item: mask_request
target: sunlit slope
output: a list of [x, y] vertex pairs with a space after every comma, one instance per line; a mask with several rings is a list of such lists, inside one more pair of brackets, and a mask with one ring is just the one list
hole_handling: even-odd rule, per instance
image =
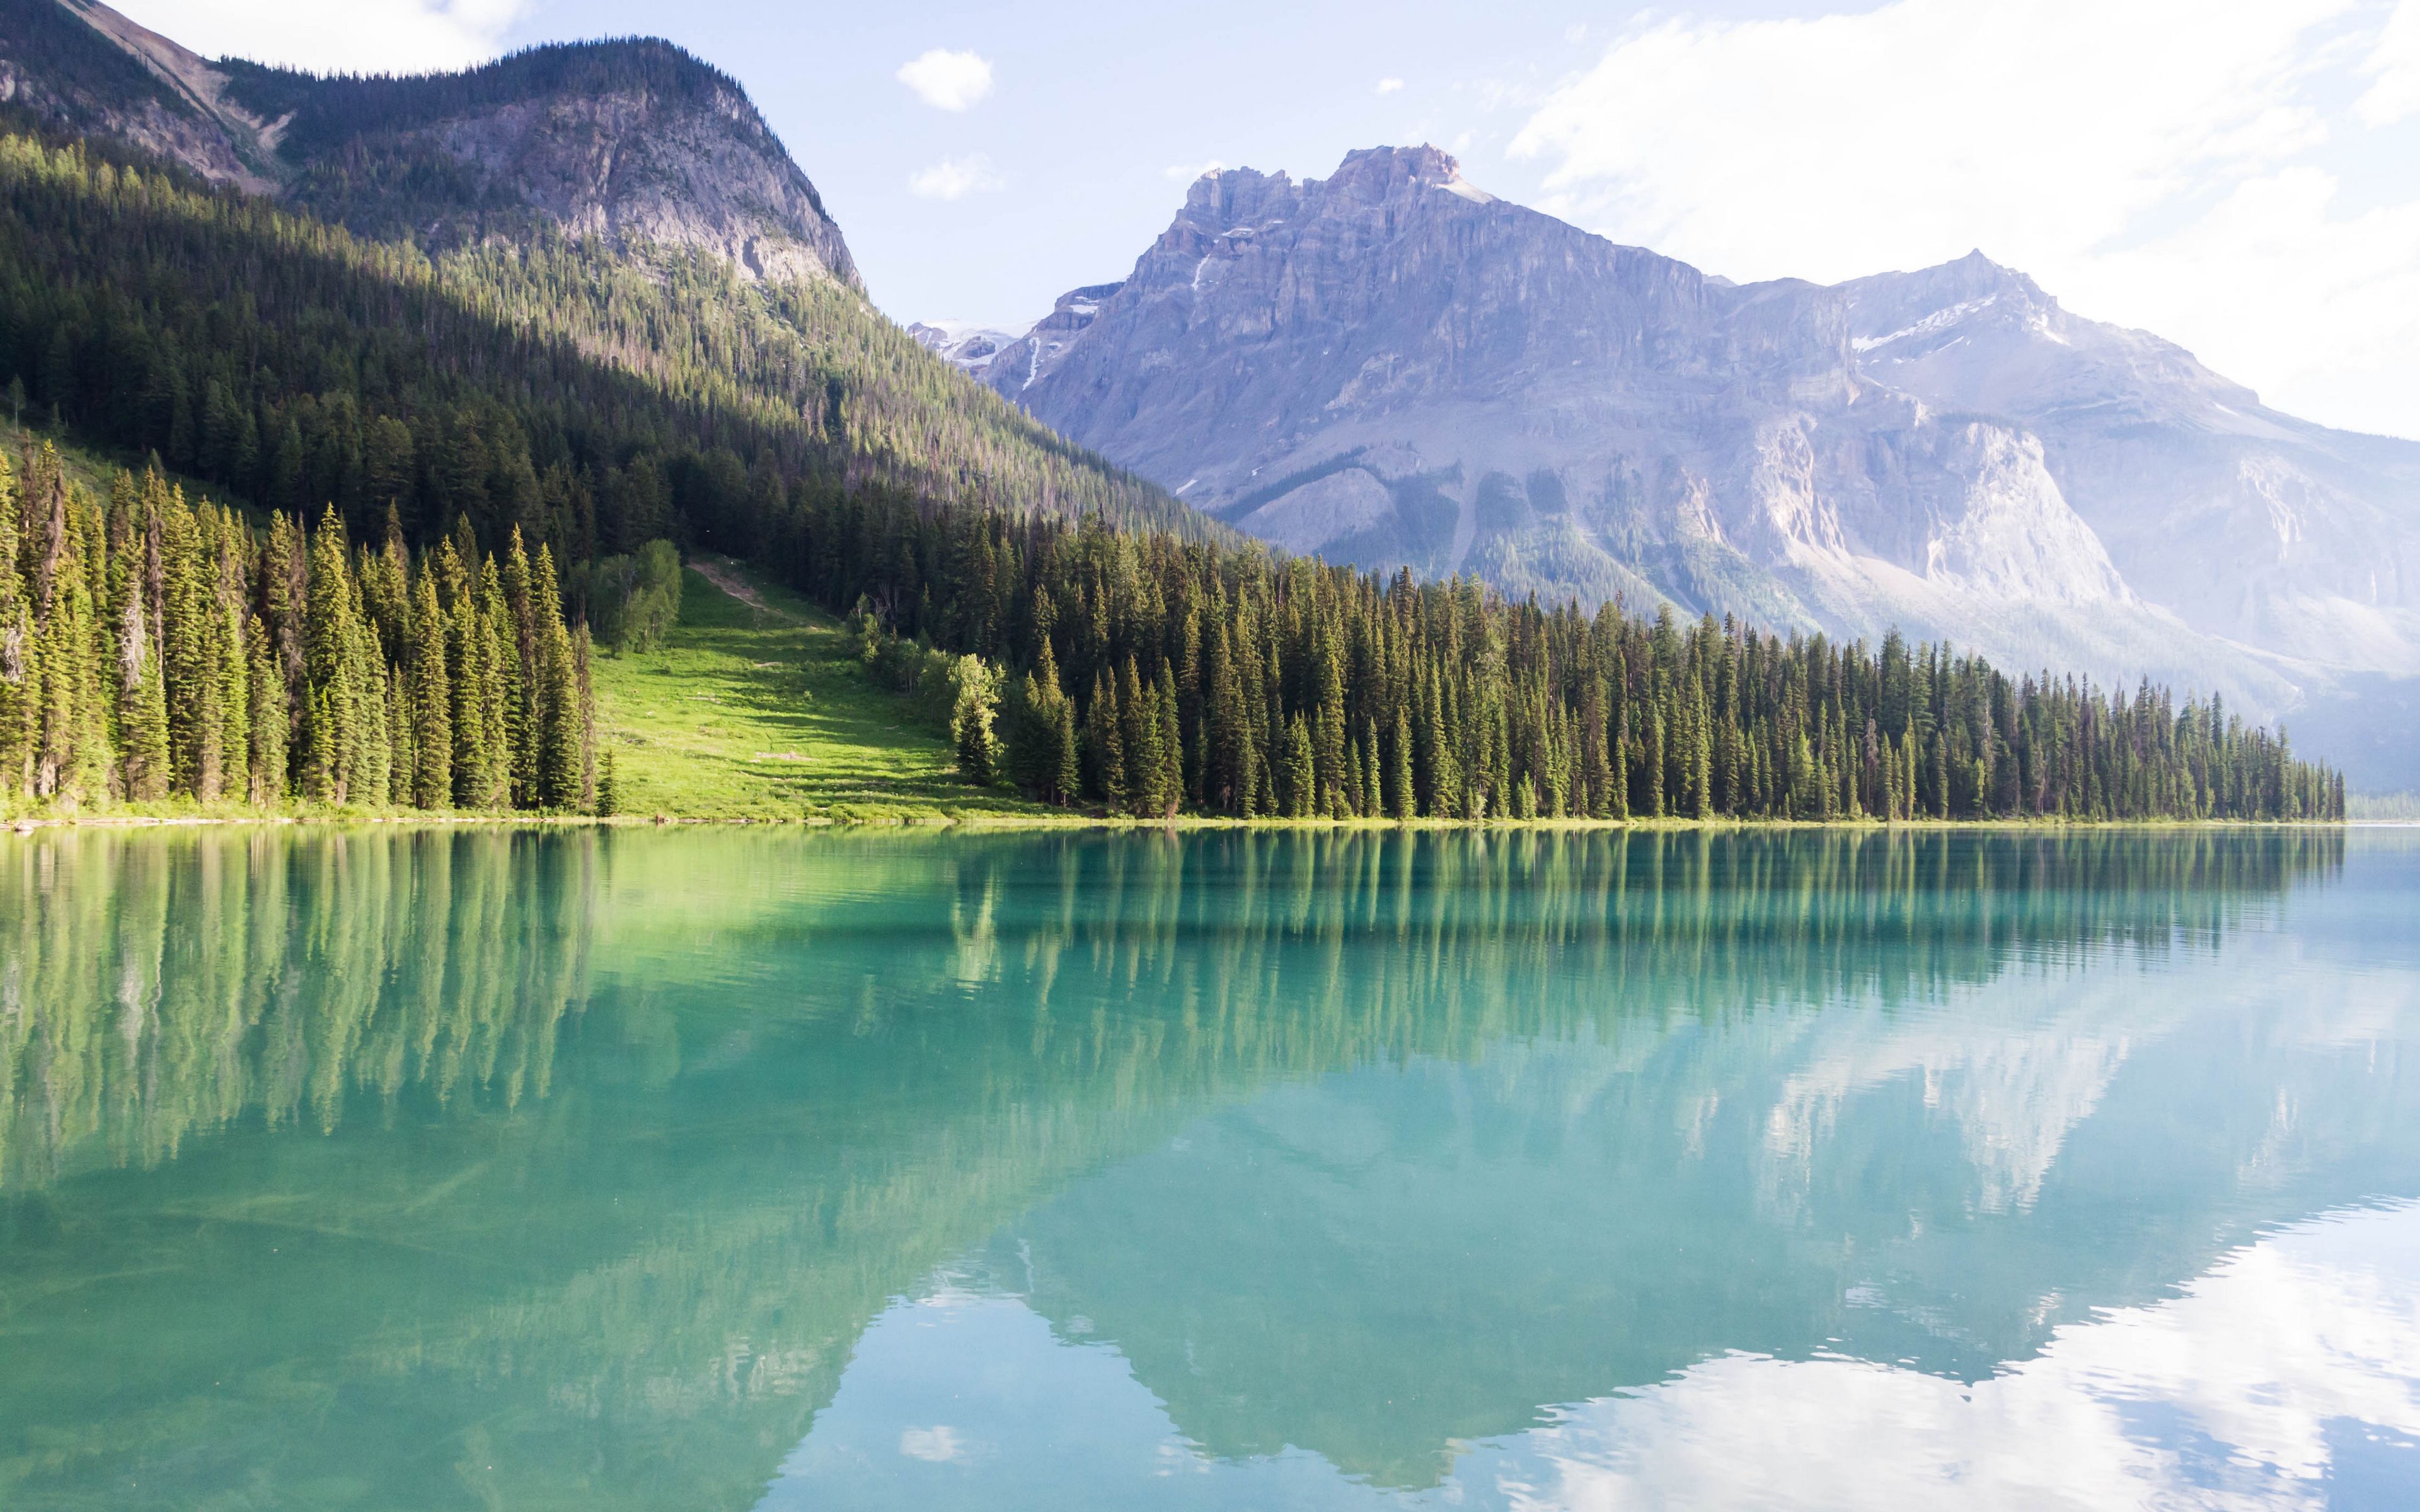
[[946, 735], [917, 721], [908, 702], [872, 684], [857, 659], [855, 643], [830, 615], [724, 562], [714, 572], [755, 595], [756, 604], [741, 603], [693, 568], [685, 573], [680, 621], [659, 651], [599, 657], [594, 666], [601, 751], [613, 752], [619, 786], [617, 808], [626, 815], [734, 818], [934, 819], [991, 816], [1046, 816], [1053, 811], [1007, 793], [961, 781]]

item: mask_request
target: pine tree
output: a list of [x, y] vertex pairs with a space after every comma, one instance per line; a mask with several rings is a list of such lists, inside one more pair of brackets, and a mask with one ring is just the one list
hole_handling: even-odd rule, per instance
[[1054, 704], [1052, 746], [1055, 755], [1056, 766], [1050, 780], [1052, 794], [1058, 801], [1063, 803], [1073, 798], [1080, 787], [1078, 737], [1074, 720], [1073, 701], [1063, 695]]
[[1159, 671], [1156, 692], [1158, 764], [1153, 794], [1153, 813], [1171, 817], [1180, 808], [1186, 788], [1184, 766], [1184, 747], [1174, 671], [1165, 662]]
[[542, 691], [540, 687], [539, 640], [534, 610], [533, 574], [518, 527], [511, 533], [500, 579], [511, 644], [504, 668], [508, 699], [506, 717], [510, 798], [514, 807], [538, 807], [541, 803]]
[[564, 810], [580, 805], [582, 797], [580, 688], [571, 638], [562, 620], [556, 575], [550, 547], [541, 544], [529, 574], [529, 616], [537, 644], [537, 664], [530, 701], [537, 727], [536, 807]]
[[20, 499], [14, 470], [4, 450], [0, 452], [0, 801], [26, 792], [30, 781], [29, 701], [33, 629], [19, 561], [23, 535]]
[[316, 804], [341, 805], [347, 802], [361, 766], [357, 751], [363, 738], [361, 703], [371, 691], [356, 686], [350, 585], [342, 528], [331, 505], [308, 543], [309, 579], [302, 609], [307, 707], [302, 740], [305, 799]]
[[249, 741], [251, 753], [250, 801], [258, 806], [273, 805], [287, 795], [287, 745], [290, 723], [284, 681], [273, 658], [271, 639], [265, 624], [256, 616], [250, 620], [245, 640], [249, 664]]
[[1416, 818], [1415, 804], [1416, 785], [1407, 717], [1399, 711], [1388, 744], [1393, 757], [1388, 767], [1386, 811], [1390, 818], [1401, 821]]
[[519, 755], [514, 714], [522, 700], [516, 624], [504, 590], [504, 576], [491, 555], [481, 564], [476, 597], [477, 621], [473, 636], [480, 649], [473, 662], [477, 675], [476, 713], [484, 733], [479, 744], [475, 788], [461, 800], [469, 807], [496, 810], [513, 805]]
[[971, 784], [988, 785], [997, 774], [998, 751], [995, 731], [998, 699], [995, 672], [972, 654], [960, 656], [952, 666], [952, 679], [954, 691], [952, 714], [952, 732], [961, 777]]
[[580, 780], [578, 805], [584, 811], [593, 810], [595, 795], [596, 708], [592, 677], [593, 643], [584, 622], [571, 632], [576, 707], [576, 737], [578, 744]]
[[1140, 678], [1134, 658], [1128, 656], [1121, 667], [1116, 685], [1121, 740], [1125, 764], [1124, 786], [1130, 812], [1140, 817], [1156, 813], [1161, 797], [1157, 790], [1163, 764], [1156, 702], [1148, 685]]
[[1359, 748], [1359, 763], [1363, 776], [1360, 810], [1365, 817], [1380, 817], [1387, 813], [1381, 767], [1380, 743], [1374, 721], [1365, 718]]
[[449, 676], [447, 656], [448, 624], [437, 595], [436, 573], [424, 566], [412, 587], [409, 616], [409, 650], [405, 667], [410, 743], [413, 758], [409, 794], [410, 802], [422, 809], [440, 809], [454, 801], [454, 679]]
[[1127, 762], [1115, 681], [1105, 674], [1097, 674], [1086, 715], [1086, 756], [1091, 767], [1092, 790], [1112, 812], [1124, 812], [1128, 806]]
[[1310, 731], [1303, 716], [1296, 714], [1287, 720], [1285, 726], [1285, 758], [1280, 795], [1285, 817], [1295, 819], [1310, 817], [1314, 813], [1318, 794], [1316, 761]]
[[247, 650], [245, 563], [249, 554], [243, 525], [225, 510], [209, 508], [202, 515], [206, 559], [210, 578], [203, 609], [212, 618], [211, 639], [215, 666], [207, 672], [216, 678], [222, 794], [239, 801], [250, 801], [252, 787], [251, 697], [252, 668]]
[[[116, 589], [116, 671], [121, 789], [128, 798], [140, 803], [166, 798], [178, 774], [174, 770], [163, 656], [139, 567], [141, 558], [131, 540], [119, 563]], [[152, 516], [130, 523], [132, 531], [141, 531], [147, 552], [156, 556], [161, 521]]]

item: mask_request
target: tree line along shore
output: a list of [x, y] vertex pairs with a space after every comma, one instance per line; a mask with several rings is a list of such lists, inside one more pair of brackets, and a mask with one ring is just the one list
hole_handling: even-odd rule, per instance
[[[1162, 535], [923, 505], [875, 492], [784, 512], [757, 558], [809, 597], [846, 609], [847, 652], [910, 722], [948, 734], [964, 781], [1029, 795], [1034, 818], [1428, 821], [2289, 821], [2342, 818], [2343, 779], [2222, 709], [2150, 687], [2104, 696], [2081, 680], [2006, 676], [1978, 658], [1889, 636], [1879, 648], [1761, 634], [1737, 625], [1507, 603], [1467, 581], [1427, 584]], [[22, 816], [131, 811], [614, 815], [619, 809], [611, 743], [599, 741], [591, 625], [569, 612], [549, 547], [483, 548], [467, 517], [432, 548], [352, 541], [333, 509], [310, 529], [276, 512], [262, 526], [147, 474], [117, 473], [104, 499], [79, 486], [47, 444], [15, 469], [0, 455], [0, 802]], [[594, 570], [581, 592], [625, 655], [645, 657], [679, 612], [677, 556], [662, 542]]]

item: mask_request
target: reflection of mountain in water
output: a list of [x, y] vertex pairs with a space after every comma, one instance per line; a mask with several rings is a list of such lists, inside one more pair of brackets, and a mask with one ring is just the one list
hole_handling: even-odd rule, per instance
[[[1030, 1242], [1036, 1306], [1095, 1321], [1188, 1432], [1224, 1453], [1295, 1442], [1396, 1484], [1434, 1480], [1444, 1445], [1742, 1347], [1795, 1358], [1823, 1346], [1971, 1375], [2032, 1350], [2059, 1319], [2176, 1285], [2246, 1230], [2338, 1200], [2355, 1170], [2402, 1180], [2414, 1097], [2394, 1063], [2397, 1004], [2343, 1002], [2333, 1052], [2300, 1016], [2194, 1011], [2185, 992], [2257, 991], [2278, 942], [2259, 925], [2296, 885], [2339, 874], [2336, 833], [1407, 835], [880, 839], [466, 833], [42, 837], [0, 853], [0, 1319], [26, 1365], [0, 1383], [0, 1484], [71, 1505], [132, 1478], [171, 1504], [196, 1485], [345, 1483], [359, 1504], [746, 1504], [830, 1393], [861, 1328], [935, 1268], [1001, 1230]], [[62, 1287], [107, 1299], [98, 1313], [25, 1323]], [[293, 1393], [323, 1403], [310, 1434], [292, 1429]], [[147, 1351], [119, 1348], [141, 1319], [162, 1323]]]
[[[993, 1252], [995, 1271], [1054, 1319], [1084, 1319], [1075, 1336], [1115, 1344], [1184, 1431], [1223, 1456], [1273, 1454], [1290, 1443], [1388, 1485], [1426, 1486], [1446, 1472], [1453, 1444], [1526, 1429], [1544, 1407], [1647, 1385], [1730, 1350], [1796, 1361], [1839, 1353], [1973, 1381], [2037, 1353], [2056, 1330], [2111, 1306], [2149, 1304], [2265, 1227], [2383, 1190], [2420, 1194], [2420, 1087], [2364, 1003], [2319, 1009], [2274, 998], [2278, 942], [2241, 940], [2147, 974], [2127, 961], [2012, 970], [1993, 983], [1953, 988], [1944, 1008], [1893, 1013], [1871, 1005], [1763, 1015], [1623, 1040], [1514, 1042], [1466, 1063], [1419, 1057], [1279, 1089], [1193, 1121], [1175, 1142], [1082, 1180], [1010, 1227]], [[2081, 1023], [2071, 1059], [2055, 1046]]]

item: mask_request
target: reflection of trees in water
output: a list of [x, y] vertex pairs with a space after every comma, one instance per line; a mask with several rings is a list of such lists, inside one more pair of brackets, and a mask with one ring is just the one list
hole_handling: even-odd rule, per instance
[[1126, 1020], [1125, 1050], [1259, 1071], [1331, 1069], [1376, 1054], [1465, 1054], [1495, 1038], [1590, 1031], [1608, 1039], [1626, 1025], [1872, 995], [1886, 1004], [1934, 999], [1952, 986], [1991, 981], [2017, 959], [2050, 964], [2117, 946], [2150, 951], [2205, 946], [2302, 878], [2333, 876], [2343, 865], [2343, 835], [2319, 829], [2144, 833], [1610, 832], [1214, 834], [1137, 840], [1086, 836], [970, 844], [957, 866], [957, 973], [1021, 982], [1034, 1004], [1036, 1053], [1055, 1044], [1076, 1060], [1120, 1052], [1102, 1020], [1050, 1012], [1054, 998], [1087, 990], [1153, 1015], [1149, 1027]]
[[256, 1109], [271, 1123], [334, 1128], [353, 1089], [515, 1102], [546, 1092], [558, 1018], [583, 996], [595, 849], [581, 840], [492, 831], [220, 831], [128, 835], [62, 830], [0, 848], [0, 1189], [42, 1182], [84, 1152], [123, 1165], [172, 1159], [185, 1139]]
[[[2335, 829], [2138, 832], [1218, 832], [1187, 836], [848, 837], [269, 829], [149, 834], [49, 831], [0, 853], [0, 1187], [44, 1181], [81, 1149], [119, 1165], [172, 1159], [184, 1139], [256, 1109], [270, 1123], [334, 1129], [351, 1092], [511, 1104], [547, 1090], [559, 1019], [586, 999], [592, 935], [604, 914], [633, 924], [677, 890], [783, 931], [824, 925], [825, 952], [769, 951], [783, 1001], [868, 1014], [872, 1000], [838, 1001], [870, 976], [910, 1001], [946, 980], [1018, 1020], [1032, 1059], [984, 1044], [993, 1093], [1016, 1102], [1042, 1068], [1108, 1079], [1093, 1095], [1198, 1087], [1202, 1074], [1330, 1069], [1376, 1054], [1462, 1054], [1502, 1035], [1614, 1031], [1613, 1018], [1703, 1016], [1869, 993], [1892, 1003], [1993, 978], [2017, 954], [2040, 961], [2117, 943], [2152, 949], [2218, 936], [2257, 902], [2341, 867], [2344, 837]], [[949, 877], [947, 959], [911, 949], [830, 971], [856, 910], [907, 903]], [[851, 892], [786, 908], [751, 886], [767, 875], [829, 864], [848, 871]]]
[[[138, 1182], [70, 1190], [91, 1220], [54, 1274], [109, 1273], [116, 1305], [179, 1319], [147, 1393], [0, 1395], [0, 1412], [81, 1435], [61, 1473], [110, 1505], [111, 1487], [219, 1451], [230, 1486], [274, 1443], [288, 1474], [359, 1473], [411, 1505], [431, 1466], [388, 1421], [459, 1427], [491, 1502], [745, 1505], [830, 1394], [868, 1318], [1018, 1216], [1275, 1081], [1419, 1054], [1468, 1058], [1509, 1036], [1621, 1041], [1643, 1056], [1675, 1025], [1838, 1000], [1919, 1001], [2024, 962], [2211, 941], [2300, 882], [2335, 873], [2345, 842], [2336, 831], [2089, 833], [1240, 833], [946, 836], [373, 830], [42, 834], [0, 851], [0, 1174], [10, 1191], [98, 1165], [167, 1162], [189, 1135], [264, 1119], [236, 1161], [188, 1160]], [[230, 1218], [271, 1196], [346, 1240], [302, 1252], [271, 1230], [222, 1229], [205, 1279], [149, 1265], [153, 1204]], [[369, 1429], [340, 1413], [306, 1444], [279, 1426], [279, 1394], [292, 1371], [341, 1381]], [[1639, 1088], [1615, 1148], [1666, 1162], [1681, 1080]], [[107, 1334], [99, 1320], [22, 1350], [34, 1378], [62, 1381]], [[0, 1282], [45, 1295], [49, 1261], [23, 1248]], [[417, 1140], [383, 1141], [379, 1103], [427, 1114]], [[1732, 1035], [1702, 1073], [1716, 1082], [1762, 1055]], [[1422, 1365], [1375, 1335], [1363, 1373]], [[287, 1138], [351, 1119], [367, 1145]], [[1487, 1403], [1527, 1412], [1528, 1370]], [[1143, 1313], [1166, 1295], [1138, 1275]], [[1561, 1057], [1593, 1076], [1608, 1057]]]

